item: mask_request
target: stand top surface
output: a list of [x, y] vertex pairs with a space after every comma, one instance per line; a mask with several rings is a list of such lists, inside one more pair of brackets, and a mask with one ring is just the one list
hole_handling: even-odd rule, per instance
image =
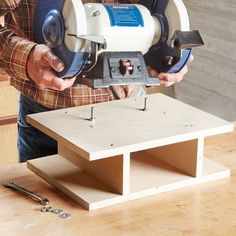
[[[92, 160], [143, 150], [151, 148], [213, 135], [221, 133], [228, 132], [233, 130], [233, 124], [176, 100], [161, 94], [154, 94], [141, 97], [133, 98], [71, 108], [29, 115], [26, 119], [29, 123], [58, 141], [69, 147], [73, 150], [87, 159]], [[94, 108], [95, 122], [90, 121], [92, 106]], [[147, 97], [147, 111], [143, 111], [145, 97]]]

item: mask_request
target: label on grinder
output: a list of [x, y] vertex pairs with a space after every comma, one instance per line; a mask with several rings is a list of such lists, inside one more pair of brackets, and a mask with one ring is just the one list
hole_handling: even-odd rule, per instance
[[140, 11], [139, 10], [136, 6], [118, 5], [114, 5], [104, 4], [105, 8], [107, 11], [110, 19], [111, 25], [112, 26], [131, 27], [144, 27], [144, 23], [143, 18]]

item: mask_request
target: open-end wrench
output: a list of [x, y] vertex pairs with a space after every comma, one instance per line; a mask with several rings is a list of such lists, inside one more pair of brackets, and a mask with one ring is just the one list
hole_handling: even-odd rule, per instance
[[13, 189], [25, 195], [38, 202], [42, 205], [47, 205], [49, 204], [49, 200], [46, 198], [41, 196], [18, 185], [14, 184], [14, 182], [10, 181], [6, 182], [2, 185], [5, 187]]

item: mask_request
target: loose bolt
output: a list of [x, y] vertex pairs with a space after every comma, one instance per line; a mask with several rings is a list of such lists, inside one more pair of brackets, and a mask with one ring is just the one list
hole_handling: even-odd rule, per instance
[[94, 111], [94, 107], [91, 107], [91, 114], [90, 121], [95, 122], [95, 116]]
[[146, 96], [144, 99], [144, 106], [143, 111], [147, 111], [148, 110], [147, 103], [148, 98]]

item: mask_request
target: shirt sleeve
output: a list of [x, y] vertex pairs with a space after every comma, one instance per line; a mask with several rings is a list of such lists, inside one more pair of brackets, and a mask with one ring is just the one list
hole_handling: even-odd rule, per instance
[[10, 12], [16, 9], [20, 4], [22, 0], [1, 0], [0, 3], [0, 16], [3, 16], [9, 12]]
[[[6, 71], [10, 76], [17, 77], [21, 79], [28, 80], [29, 78], [27, 74], [27, 62], [29, 54], [32, 49], [36, 44], [26, 39], [21, 38], [17, 36], [15, 32], [1, 25], [0, 26], [0, 68]], [[21, 1], [19, 0], [0, 0], [0, 16], [5, 15], [16, 9], [19, 5]]]

